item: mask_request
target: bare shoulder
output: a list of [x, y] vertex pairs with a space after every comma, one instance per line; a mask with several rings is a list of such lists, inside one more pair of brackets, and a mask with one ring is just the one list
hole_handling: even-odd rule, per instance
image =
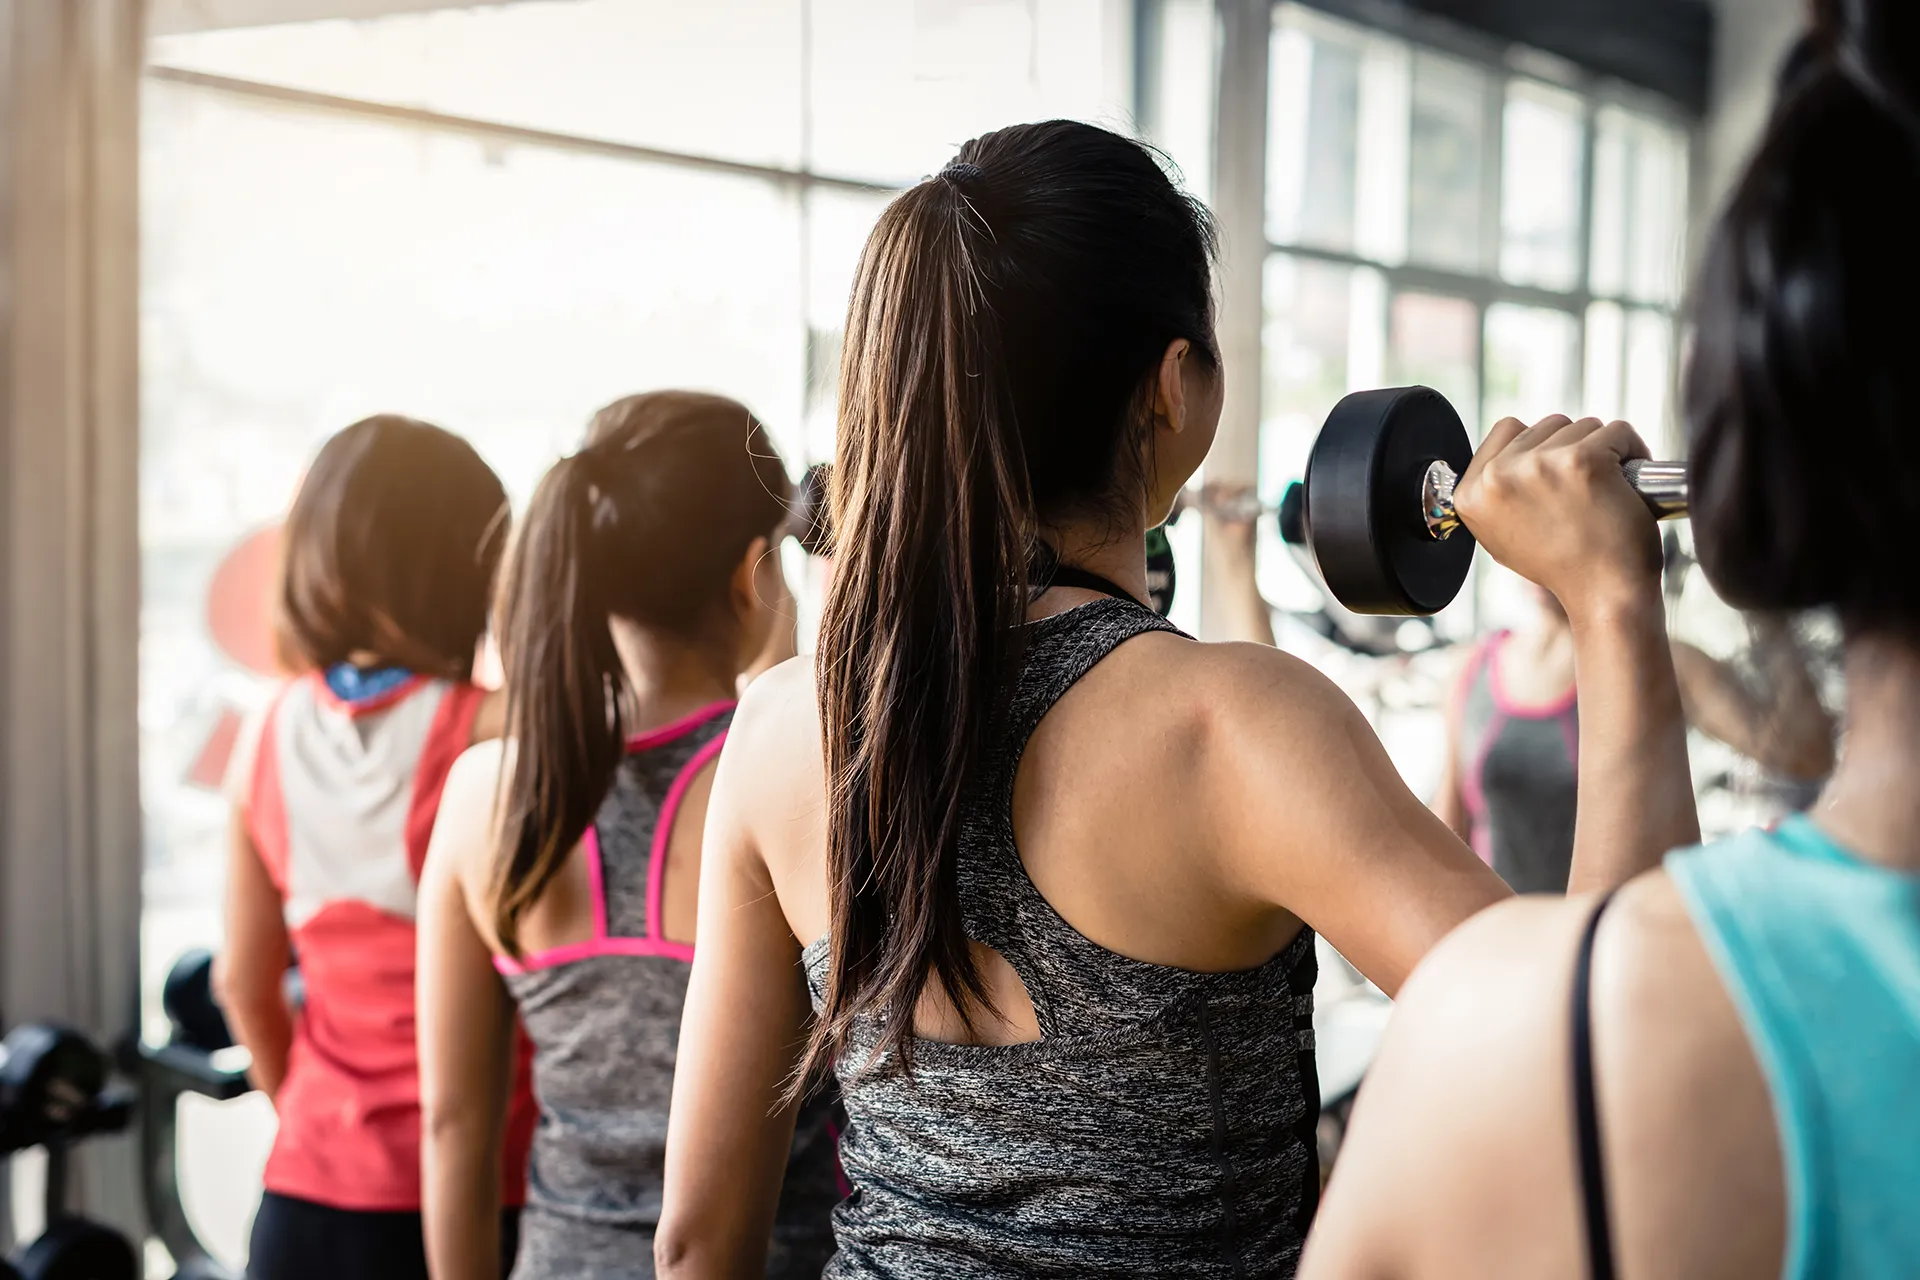
[[1201, 642], [1169, 633], [1151, 632], [1127, 642], [1094, 672], [1110, 669], [1108, 684], [1126, 684], [1144, 712], [1192, 720], [1233, 741], [1289, 723], [1297, 727], [1360, 716], [1350, 699], [1319, 670], [1291, 654], [1267, 645], [1245, 642]]
[[817, 827], [824, 791], [824, 761], [812, 655], [802, 655], [773, 666], [747, 688], [731, 724], [715, 783], [715, 804], [722, 820], [757, 834], [760, 847], [784, 852], [794, 843], [793, 836]]
[[813, 655], [807, 654], [787, 659], [773, 666], [752, 681], [742, 696], [730, 731], [729, 742], [735, 733], [762, 734], [778, 730], [790, 720], [817, 721], [817, 699]]
[[[1361, 1095], [1303, 1275], [1332, 1275], [1365, 1258], [1401, 1275], [1539, 1275], [1577, 1272], [1583, 1243], [1571, 1078], [1572, 976], [1580, 941], [1598, 901], [1585, 897], [1515, 899], [1477, 914], [1434, 949], [1402, 990], [1390, 1028]], [[1780, 1175], [1766, 1092], [1734, 1011], [1669, 879], [1657, 871], [1623, 887], [1597, 929], [1592, 964], [1593, 1063], [1616, 1250], [1627, 1274], [1662, 1276], [1778, 1272]]]
[[816, 685], [812, 655], [800, 655], [775, 665], [753, 681], [742, 696], [728, 732], [726, 756], [737, 768], [751, 765], [755, 770], [782, 765], [792, 759], [817, 760], [821, 753]]
[[1306, 1277], [1363, 1274], [1414, 1276], [1569, 1274], [1577, 1220], [1571, 1182], [1574, 1156], [1564, 1101], [1567, 1061], [1564, 1031], [1569, 972], [1587, 902], [1522, 897], [1485, 910], [1454, 931], [1421, 962], [1400, 993], [1386, 1037], [1361, 1091], [1301, 1272]]
[[511, 747], [504, 739], [494, 738], [473, 744], [458, 757], [447, 776], [434, 826], [429, 860], [451, 865], [457, 877], [470, 884], [481, 883], [491, 866], [492, 849], [497, 826], [500, 791], [506, 769], [511, 765]]
[[480, 743], [500, 738], [506, 730], [507, 696], [505, 689], [495, 689], [484, 692], [475, 714], [469, 739], [471, 743]]
[[[1374, 804], [1400, 784], [1374, 730], [1350, 697], [1322, 672], [1296, 656], [1264, 645], [1248, 643], [1191, 644], [1177, 682], [1205, 726], [1204, 754], [1209, 776], [1222, 791], [1222, 801], [1239, 796], [1241, 810], [1252, 800], [1282, 797], [1296, 812], [1300, 806]], [[1270, 816], [1261, 818], [1261, 826], [1270, 827]]]

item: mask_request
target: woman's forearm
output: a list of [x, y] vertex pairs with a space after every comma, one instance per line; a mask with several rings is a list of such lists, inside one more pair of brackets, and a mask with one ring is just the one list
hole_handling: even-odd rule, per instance
[[499, 1280], [501, 1260], [500, 1223], [500, 1144], [496, 1126], [486, 1123], [483, 1116], [423, 1122], [423, 1221], [430, 1271], [435, 1280]]
[[251, 1059], [247, 1074], [253, 1085], [271, 1101], [275, 1100], [287, 1073], [293, 1035], [293, 1019], [282, 990], [276, 987], [257, 991], [228, 989], [222, 993], [221, 1004], [237, 1043], [248, 1050]]
[[1631, 598], [1571, 613], [1580, 704], [1577, 819], [1569, 892], [1612, 888], [1655, 866], [1668, 850], [1698, 842], [1699, 830], [1686, 748], [1684, 715], [1660, 601], [1650, 592], [1645, 599]]

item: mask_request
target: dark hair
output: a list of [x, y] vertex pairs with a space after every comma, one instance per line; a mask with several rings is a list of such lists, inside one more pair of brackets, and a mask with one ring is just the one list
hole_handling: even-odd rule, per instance
[[327, 668], [363, 654], [418, 673], [469, 680], [477, 646], [486, 629], [490, 594], [507, 535], [508, 503], [500, 481], [469, 443], [443, 429], [405, 417], [379, 414], [347, 427], [326, 441], [302, 482], [284, 528], [275, 637], [283, 661], [295, 668]]
[[1693, 311], [1698, 331], [1683, 394], [1694, 465], [1693, 521], [1698, 558], [1716, 588], [1734, 605], [1768, 611], [1832, 606], [1851, 630], [1920, 631], [1920, 577], [1907, 546], [1920, 522], [1920, 313], [1920, 240], [1914, 236], [1913, 209], [1920, 205], [1920, 118], [1913, 108], [1920, 79], [1920, 7], [1909, 0], [1821, 0], [1813, 28], [1789, 62], [1772, 117], [1707, 246]]
[[877, 1016], [884, 1030], [875, 1055], [891, 1049], [910, 1072], [914, 1007], [930, 978], [939, 981], [965, 1020], [992, 1006], [972, 959], [956, 898], [955, 850], [965, 789], [1005, 703], [1029, 596], [1028, 564], [1043, 525], [1066, 516], [1110, 512], [1144, 490], [1153, 378], [1170, 342], [1186, 338], [1207, 365], [1215, 365], [1210, 282], [1214, 235], [1206, 210], [1176, 189], [1147, 147], [1090, 125], [1057, 121], [1002, 129], [964, 144], [950, 168], [899, 196], [881, 216], [863, 251], [845, 330], [832, 501], [837, 569], [822, 621], [816, 669], [826, 764], [831, 953], [825, 1006], [808, 1053], [810, 1067], [843, 1051], [857, 1016]]
[[832, 555], [832, 531], [830, 521], [830, 494], [832, 467], [830, 463], [816, 463], [807, 468], [798, 484], [793, 513], [787, 527], [807, 555], [822, 557]]
[[556, 463], [539, 483], [514, 541], [497, 608], [507, 691], [507, 733], [513, 744], [492, 898], [497, 936], [510, 954], [518, 954], [518, 925], [583, 836], [613, 782], [624, 748], [631, 693], [609, 624], [615, 618], [690, 639], [732, 643], [728, 597], [733, 573], [756, 538], [773, 538], [787, 515], [791, 484], [764, 428], [743, 405], [718, 396], [682, 391], [663, 391], [623, 398], [596, 413], [584, 449]]

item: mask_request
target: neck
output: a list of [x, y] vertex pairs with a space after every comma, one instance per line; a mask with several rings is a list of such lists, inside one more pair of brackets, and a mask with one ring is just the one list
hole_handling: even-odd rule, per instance
[[628, 727], [640, 733], [673, 722], [713, 702], [733, 700], [737, 695], [738, 668], [729, 647], [711, 642], [670, 637], [616, 619], [613, 636], [633, 695], [634, 722]]
[[1920, 644], [1871, 634], [1848, 642], [1846, 664], [1846, 698], [1848, 710], [1839, 763], [1814, 812], [1819, 822], [1840, 843], [1867, 860], [1900, 870], [1920, 871], [1920, 719]]
[[[1137, 516], [1130, 521], [1117, 524], [1108, 518], [1066, 521], [1045, 526], [1041, 537], [1058, 556], [1059, 562], [1105, 578], [1143, 603], [1148, 599], [1144, 525]], [[1060, 588], [1047, 595], [1062, 594], [1075, 588]]]

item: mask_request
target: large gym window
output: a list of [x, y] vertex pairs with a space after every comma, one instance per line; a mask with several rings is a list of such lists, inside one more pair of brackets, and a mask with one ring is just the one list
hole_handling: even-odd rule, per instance
[[[1677, 451], [1671, 410], [1675, 320], [1688, 198], [1689, 135], [1679, 113], [1652, 95], [1594, 79], [1559, 61], [1482, 44], [1464, 33], [1435, 29], [1431, 42], [1356, 25], [1290, 2], [1274, 9], [1269, 78], [1264, 363], [1260, 460], [1261, 490], [1272, 499], [1299, 474], [1326, 410], [1347, 390], [1420, 382], [1446, 393], [1476, 435], [1499, 417], [1567, 412], [1629, 418], [1659, 455]], [[1270, 597], [1305, 607], [1314, 595], [1270, 531], [1261, 574]], [[1446, 624], [1462, 630], [1474, 621], [1472, 592]], [[1502, 603], [1482, 593], [1479, 604], [1497, 620]]]

